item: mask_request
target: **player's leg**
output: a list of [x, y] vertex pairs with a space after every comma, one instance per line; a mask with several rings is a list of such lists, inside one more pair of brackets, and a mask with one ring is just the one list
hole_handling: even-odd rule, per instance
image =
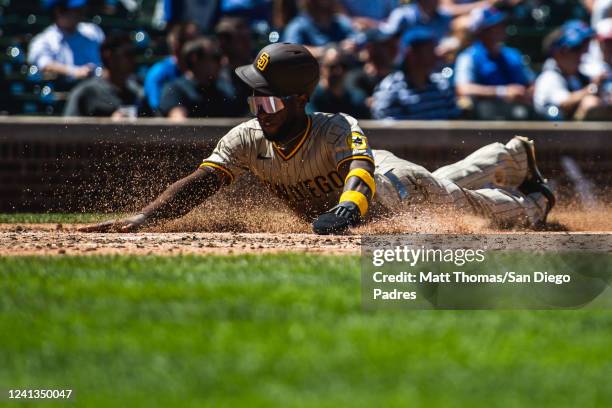
[[549, 201], [546, 196], [539, 191], [522, 191], [517, 190], [511, 191], [496, 187], [478, 189], [474, 190], [463, 188], [450, 180], [439, 178], [428, 172], [416, 172], [412, 171], [411, 178], [418, 181], [416, 190], [421, 189], [428, 190], [423, 194], [427, 201], [434, 205], [452, 205], [455, 209], [471, 212], [488, 218], [499, 226], [534, 226], [545, 222], [549, 209]]
[[379, 193], [379, 199], [387, 208], [406, 207], [421, 204], [446, 207], [473, 212], [488, 217], [498, 224], [503, 225], [534, 225], [544, 221], [550, 208], [546, 196], [538, 191], [528, 191], [512, 193], [499, 188], [492, 188], [473, 190], [463, 188], [452, 181], [437, 177], [419, 165], [400, 159], [388, 152], [376, 154], [377, 170], [377, 186], [380, 185]]
[[451, 180], [461, 187], [472, 189], [495, 186], [510, 188], [519, 186], [528, 174], [527, 149], [533, 149], [533, 142], [524, 137], [516, 136], [507, 143], [493, 143], [479, 149], [460, 161], [443, 167], [433, 172], [435, 177]]
[[462, 189], [472, 208], [477, 214], [485, 216], [500, 226], [513, 226], [517, 225], [528, 226], [536, 226], [545, 223], [547, 214], [552, 206], [544, 194], [537, 192], [526, 194], [519, 192], [512, 192], [504, 190], [500, 188], [488, 188], [484, 189], [474, 190]]

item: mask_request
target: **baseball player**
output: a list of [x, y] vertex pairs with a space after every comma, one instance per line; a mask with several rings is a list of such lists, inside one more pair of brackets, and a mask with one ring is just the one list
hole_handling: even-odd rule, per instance
[[462, 161], [430, 173], [425, 168], [401, 159], [387, 151], [371, 149], [367, 138], [355, 119], [345, 114], [315, 113], [307, 116], [305, 107], [319, 79], [318, 61], [301, 45], [280, 43], [268, 45], [259, 52], [253, 64], [236, 68], [237, 75], [254, 90], [247, 101], [254, 118], [233, 128], [220, 140], [211, 155], [205, 159], [196, 171], [168, 187], [160, 196], [134, 216], [82, 228], [81, 231], [132, 231], [148, 223], [182, 216], [219, 190], [222, 186], [230, 184], [244, 173], [251, 172], [301, 216], [311, 220], [314, 232], [320, 234], [340, 233], [378, 214], [421, 204], [467, 210], [486, 216], [501, 225], [535, 225], [544, 222], [556, 199], [537, 168], [533, 143], [522, 137], [515, 137], [506, 144], [496, 143], [483, 147]]

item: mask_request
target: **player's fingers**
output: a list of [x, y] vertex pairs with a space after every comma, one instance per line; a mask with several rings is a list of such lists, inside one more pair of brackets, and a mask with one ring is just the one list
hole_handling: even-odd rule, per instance
[[119, 231], [122, 232], [131, 232], [137, 229], [137, 225], [133, 223], [129, 223], [126, 225], [124, 225], [119, 228]]
[[88, 226], [81, 227], [77, 229], [80, 232], [104, 232], [108, 231], [112, 228], [116, 221], [114, 220], [111, 220], [107, 221], [92, 225]]

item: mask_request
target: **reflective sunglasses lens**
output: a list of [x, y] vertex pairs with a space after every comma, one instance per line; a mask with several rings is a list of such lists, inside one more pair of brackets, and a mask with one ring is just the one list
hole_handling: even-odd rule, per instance
[[268, 114], [272, 114], [277, 112], [283, 109], [284, 107], [283, 101], [279, 98], [271, 96], [252, 96], [248, 98], [248, 102], [250, 110], [252, 114], [257, 115], [261, 109]]

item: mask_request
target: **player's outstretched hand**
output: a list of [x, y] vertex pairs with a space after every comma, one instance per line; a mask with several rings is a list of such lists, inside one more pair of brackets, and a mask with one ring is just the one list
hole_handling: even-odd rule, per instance
[[359, 210], [355, 204], [351, 202], [342, 202], [327, 212], [320, 215], [313, 223], [313, 231], [317, 234], [325, 235], [330, 234], [340, 234], [346, 231], [350, 227], [357, 225], [360, 220], [360, 215]]
[[132, 232], [143, 226], [147, 219], [147, 218], [143, 213], [122, 219], [105, 221], [94, 225], [82, 227], [77, 230], [80, 232]]

